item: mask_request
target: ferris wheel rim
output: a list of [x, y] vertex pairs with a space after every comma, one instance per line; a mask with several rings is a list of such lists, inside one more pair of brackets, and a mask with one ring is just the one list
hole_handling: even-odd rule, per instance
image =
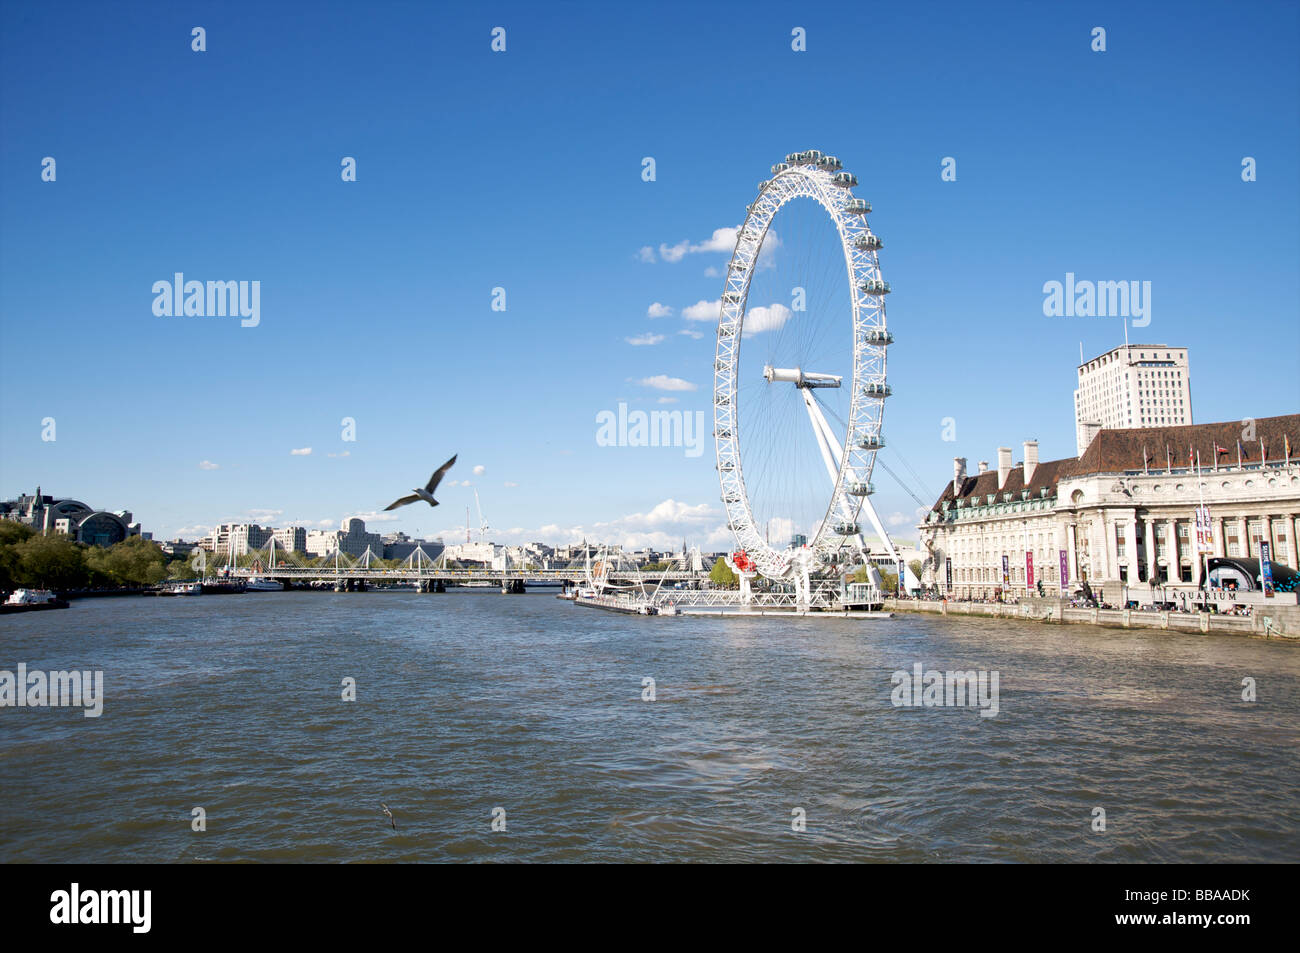
[[[758, 532], [741, 461], [740, 418], [737, 400], [740, 348], [748, 306], [748, 294], [763, 242], [779, 210], [798, 197], [812, 198], [830, 218], [839, 237], [850, 288], [853, 362], [852, 391], [838, 469], [823, 517], [807, 547], [814, 562], [823, 562], [843, 548], [851, 535], [838, 530], [857, 526], [866, 496], [847, 493], [846, 478], [853, 473], [855, 491], [869, 485], [883, 422], [884, 399], [889, 393], [886, 372], [887, 331], [882, 293], [865, 291], [869, 284], [889, 290], [881, 278], [877, 239], [863, 248], [862, 239], [873, 234], [866, 219], [871, 207], [854, 196], [851, 187], [830, 174], [839, 162], [814, 152], [815, 160], [774, 165], [772, 178], [761, 183], [757, 199], [749, 205], [728, 264], [720, 306], [714, 366], [715, 449], [722, 498], [736, 543], [753, 561], [759, 572], [770, 578], [787, 577], [798, 554], [790, 545], [778, 551]], [[850, 518], [838, 525], [833, 521], [837, 510]], [[801, 152], [788, 158], [810, 156]]]

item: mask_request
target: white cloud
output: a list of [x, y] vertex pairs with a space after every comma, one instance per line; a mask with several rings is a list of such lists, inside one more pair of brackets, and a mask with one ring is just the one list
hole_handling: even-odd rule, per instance
[[659, 245], [659, 254], [661, 259], [666, 262], [675, 263], [681, 260], [686, 254], [692, 250], [689, 241], [684, 240], [672, 246], [662, 243]]
[[291, 449], [291, 455], [298, 456], [304, 456], [311, 455], [312, 451], [311, 446], [299, 449]]
[[689, 251], [693, 253], [706, 252], [722, 252], [730, 254], [734, 249], [739, 228], [734, 226], [715, 229], [710, 238], [696, 245], [691, 246]]
[[653, 302], [647, 310], [647, 315], [650, 319], [672, 316], [673, 310], [671, 307], [658, 302]]
[[[716, 228], [709, 238], [697, 243], [683, 240], [673, 245], [661, 243], [658, 250], [659, 258], [667, 263], [677, 263], [689, 254], [710, 253], [720, 253], [731, 255], [735, 250], [739, 226]], [[758, 269], [773, 268], [775, 251], [782, 246], [775, 230], [769, 228], [759, 254]], [[650, 262], [655, 260], [653, 247], [645, 246], [639, 252], [640, 261]], [[719, 277], [721, 273], [716, 267], [710, 266], [705, 273], [706, 277]]]
[[328, 528], [335, 525], [335, 521], [331, 519], [324, 519], [317, 522], [317, 526], [324, 528]]
[[905, 513], [899, 512], [895, 512], [888, 515], [885, 522], [892, 527], [906, 525], [911, 522]]
[[638, 336], [625, 338], [627, 343], [634, 346], [645, 346], [656, 345], [664, 340], [664, 335], [660, 334], [646, 333]]
[[[669, 499], [663, 501], [647, 512], [638, 512], [616, 519], [583, 525], [564, 526], [554, 523], [531, 529], [516, 527], [506, 530], [493, 530], [490, 534], [492, 542], [509, 545], [541, 540], [550, 544], [577, 543], [585, 539], [592, 542], [617, 544], [635, 548], [648, 547], [664, 550], [678, 550], [684, 537], [689, 545], [697, 545], [706, 552], [731, 548], [732, 536], [719, 510], [709, 504], [692, 505]], [[452, 543], [463, 541], [464, 526], [442, 529], [437, 535]]]
[[681, 313], [683, 318], [694, 321], [718, 321], [720, 316], [720, 299], [712, 301], [701, 300], [695, 304], [683, 308]]
[[344, 451], [340, 453], [328, 453], [327, 456], [331, 458], [345, 458], [350, 456], [350, 451]]
[[219, 469], [219, 465], [208, 460], [204, 460], [199, 463], [199, 468], [205, 470], [214, 470]]
[[400, 512], [378, 511], [364, 512], [353, 513], [344, 517], [344, 521], [353, 518], [358, 518], [369, 524], [375, 522], [392, 522], [404, 518]]
[[790, 317], [792, 313], [790, 309], [779, 303], [774, 303], [768, 307], [755, 307], [747, 310], [744, 319], [744, 336], [748, 337], [762, 332], [781, 328]]
[[696, 385], [682, 379], [661, 374], [636, 381], [640, 385], [660, 390], [673, 391], [693, 391], [697, 389]]
[[657, 402], [660, 404], [670, 404], [678, 402], [678, 398], [672, 397], [663, 396], [658, 398]]
[[506, 481], [503, 485], [507, 488], [514, 488], [520, 485], [516, 482], [510, 481]]
[[697, 340], [703, 338], [704, 334], [701, 332], [690, 329], [683, 329], [678, 332], [678, 334], [687, 336]]
[[757, 265], [758, 270], [763, 270], [775, 267], [774, 259], [776, 251], [783, 246], [778, 234], [774, 229], [769, 228], [760, 250]]
[[483, 475], [485, 472], [485, 466], [481, 465], [477, 465], [473, 467], [472, 472], [475, 475]]
[[[769, 306], [747, 307], [744, 319], [744, 335], [748, 336], [770, 330], [780, 329], [791, 316], [791, 310], [783, 304], [775, 303]], [[706, 322], [715, 322], [719, 320], [721, 311], [721, 299], [712, 301], [703, 300], [682, 309], [681, 316], [687, 320]]]

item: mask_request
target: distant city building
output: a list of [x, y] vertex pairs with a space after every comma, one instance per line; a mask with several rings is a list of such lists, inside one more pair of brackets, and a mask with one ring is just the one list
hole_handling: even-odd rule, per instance
[[447, 558], [453, 561], [478, 563], [490, 567], [498, 554], [499, 547], [489, 542], [467, 542], [446, 547]]
[[408, 559], [418, 547], [432, 560], [436, 560], [442, 553], [445, 547], [441, 540], [429, 540], [413, 539], [406, 534], [401, 532], [386, 534], [382, 537], [383, 551], [383, 559]]
[[1163, 345], [1125, 344], [1080, 365], [1077, 369], [1077, 388], [1074, 395], [1077, 453], [1081, 457], [1098, 430], [1189, 425], [1193, 424], [1188, 356], [1186, 348]]
[[141, 534], [140, 525], [132, 521], [132, 513], [124, 510], [114, 512], [98, 511], [78, 500], [67, 498], [57, 498], [43, 494], [38, 486], [35, 493], [0, 502], [0, 517], [25, 525], [44, 535], [61, 534], [82, 543], [107, 547], [123, 541], [129, 536]]
[[256, 524], [220, 524], [211, 531], [201, 544], [204, 549], [217, 554], [228, 554], [233, 550], [235, 555], [246, 555], [250, 552], [264, 547], [272, 537], [273, 530]]
[[384, 544], [381, 534], [366, 532], [364, 521], [356, 516], [343, 520], [342, 529], [335, 531], [311, 531], [307, 533], [305, 544], [307, 553], [313, 556], [327, 556], [337, 552], [356, 558], [363, 556], [368, 549], [377, 557], [383, 558]]
[[178, 538], [174, 540], [162, 542], [159, 545], [162, 550], [165, 554], [174, 558], [179, 557], [185, 557], [191, 555], [196, 549], [200, 548], [198, 543], [187, 542]]
[[[954, 476], [919, 527], [926, 558], [923, 581], [958, 598], [1020, 597], [1042, 585], [1045, 595], [1077, 594], [1085, 582], [1107, 601], [1172, 602], [1200, 586], [1205, 561], [1197, 551], [1196, 509], [1202, 500], [1209, 514], [1211, 557], [1260, 559], [1262, 542], [1269, 542], [1271, 562], [1295, 568], [1300, 514], [1300, 461], [1293, 455], [1300, 444], [1300, 414], [1255, 419], [1252, 440], [1244, 441], [1241, 421], [1182, 426], [1100, 430], [1080, 457], [1039, 463], [1037, 442], [1025, 442], [1023, 462], [1013, 463], [1010, 448], [998, 448], [998, 467], [967, 475], [965, 458], [954, 459]], [[1031, 564], [1034, 586], [1027, 584]]]
[[271, 534], [278, 548], [282, 548], [287, 551], [299, 553], [306, 553], [306, 540], [307, 532], [304, 527], [295, 526], [274, 529]]

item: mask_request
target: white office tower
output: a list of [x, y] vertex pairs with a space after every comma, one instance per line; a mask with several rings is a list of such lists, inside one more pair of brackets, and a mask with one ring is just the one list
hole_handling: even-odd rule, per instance
[[1193, 424], [1187, 349], [1160, 344], [1126, 344], [1080, 364], [1074, 397], [1075, 405], [1077, 453], [1081, 457], [1099, 429], [1132, 429]]

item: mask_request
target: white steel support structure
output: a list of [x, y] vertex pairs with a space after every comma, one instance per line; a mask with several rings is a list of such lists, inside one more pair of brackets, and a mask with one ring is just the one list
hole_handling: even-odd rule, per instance
[[[876, 453], [881, 445], [884, 399], [891, 393], [886, 380], [886, 348], [893, 340], [887, 329], [883, 297], [889, 290], [881, 275], [878, 253], [881, 244], [866, 223], [870, 205], [851, 194], [856, 178], [841, 172], [839, 160], [812, 151], [793, 154], [773, 168], [773, 178], [764, 182], [738, 233], [722, 293], [714, 366], [714, 434], [722, 501], [736, 542], [752, 559], [763, 576], [802, 584], [807, 572], [831, 562], [852, 536], [836, 533], [837, 515], [845, 524], [854, 525], [866, 499], [866, 492], [852, 492], [869, 486]], [[750, 284], [764, 239], [778, 210], [799, 197], [811, 198], [825, 209], [839, 235], [850, 293], [853, 373], [846, 431], [842, 445], [816, 421], [819, 415], [809, 406], [819, 438], [836, 451], [826, 464], [833, 484], [826, 509], [805, 554], [788, 547], [775, 550], [756, 526], [741, 465], [741, 424], [737, 404], [739, 358]], [[824, 386], [827, 376], [798, 372], [797, 387]], [[893, 548], [872, 507], [866, 506], [868, 517], [892, 554]]]
[[[842, 466], [842, 457], [839, 446], [828, 422], [808, 388], [804, 388], [802, 393], [831, 481], [835, 481]], [[867, 493], [861, 496], [862, 507], [893, 563], [897, 565], [901, 560], [874, 508]], [[860, 531], [852, 536], [859, 553], [865, 561], [869, 554]], [[854, 517], [847, 507], [842, 507], [841, 513], [846, 521], [852, 522]], [[853, 473], [847, 473], [849, 486], [860, 482]]]

